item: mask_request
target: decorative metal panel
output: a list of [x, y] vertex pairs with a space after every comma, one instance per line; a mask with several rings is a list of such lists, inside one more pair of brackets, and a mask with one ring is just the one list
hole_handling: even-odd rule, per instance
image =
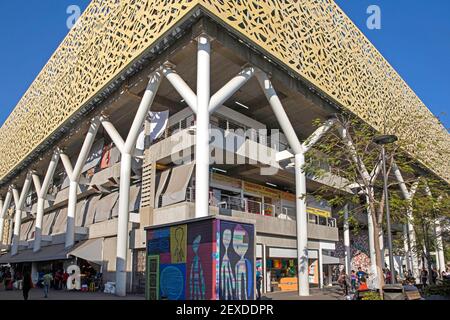
[[398, 134], [407, 145], [406, 150], [450, 182], [448, 155], [450, 148], [450, 139], [447, 131], [375, 48], [332, 0], [226, 0], [137, 0], [129, 1], [107, 0], [93, 0], [74, 29], [68, 35], [21, 100], [0, 131], [0, 174], [2, 178], [24, 159], [57, 128], [106, 85], [159, 37], [189, 12], [195, 5], [200, 4], [216, 17], [251, 41], [341, 105], [358, 115], [378, 130]]

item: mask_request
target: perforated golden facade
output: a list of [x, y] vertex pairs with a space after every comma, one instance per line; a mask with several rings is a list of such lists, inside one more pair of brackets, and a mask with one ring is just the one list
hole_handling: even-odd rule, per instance
[[131, 62], [183, 17], [190, 13], [195, 6], [199, 5], [320, 90], [336, 102], [359, 116], [378, 130], [398, 134], [405, 143], [408, 151], [448, 181], [450, 177], [447, 155], [450, 148], [450, 138], [447, 131], [383, 57], [332, 0], [275, 1], [271, 0], [240, 1], [236, 0], [164, 0], [108, 1], [94, 0], [80, 19], [79, 24], [71, 31], [19, 103], [0, 131], [0, 176], [3, 177], [66, 120], [108, 83]]

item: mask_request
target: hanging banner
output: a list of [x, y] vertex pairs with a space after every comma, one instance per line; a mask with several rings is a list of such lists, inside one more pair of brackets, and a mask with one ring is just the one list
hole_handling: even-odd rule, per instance
[[262, 195], [263, 196], [269, 197], [273, 199], [279, 199], [280, 197], [280, 191], [275, 189], [260, 185], [253, 183], [244, 181], [244, 192], [245, 192]]

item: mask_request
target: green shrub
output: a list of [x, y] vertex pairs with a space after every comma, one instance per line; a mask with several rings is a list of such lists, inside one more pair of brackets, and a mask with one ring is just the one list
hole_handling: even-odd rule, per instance
[[447, 280], [447, 279], [436, 285], [432, 285], [428, 286], [424, 289], [424, 293], [426, 296], [435, 295], [446, 296], [450, 296], [450, 280]]
[[367, 292], [369, 293], [365, 293], [363, 298], [361, 299], [364, 300], [382, 300], [382, 299], [379, 293], [375, 292]]

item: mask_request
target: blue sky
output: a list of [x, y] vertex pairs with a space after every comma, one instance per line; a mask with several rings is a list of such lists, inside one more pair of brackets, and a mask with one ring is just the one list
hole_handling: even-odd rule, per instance
[[[450, 101], [450, 0], [413, 1], [409, 0], [335, 0], [374, 44], [419, 96], [435, 115], [439, 117], [446, 127], [450, 127]], [[2, 0], [0, 4], [0, 38], [2, 42], [0, 53], [0, 124], [4, 121], [67, 33], [66, 21], [69, 16], [66, 12], [67, 7], [72, 4], [79, 5], [83, 11], [90, 0]], [[369, 5], [378, 5], [381, 10], [381, 30], [370, 30], [365, 26], [368, 15], [366, 11]]]

